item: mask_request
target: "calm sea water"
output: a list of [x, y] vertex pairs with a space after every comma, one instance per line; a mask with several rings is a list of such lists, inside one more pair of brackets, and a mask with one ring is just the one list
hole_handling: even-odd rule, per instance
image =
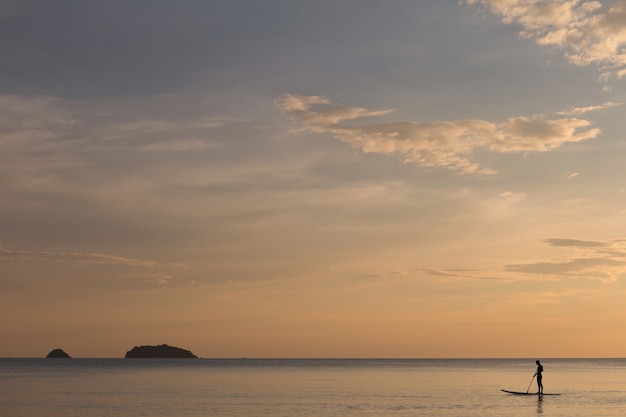
[[[503, 393], [501, 389], [527, 391], [535, 370], [534, 359], [375, 360], [341, 359], [330, 360], [202, 359], [197, 360], [107, 359], [0, 359], [0, 417], [95, 417], [166, 416], [170, 417], [223, 416], [244, 417], [385, 416], [527, 416], [539, 414], [545, 416], [626, 416], [626, 359], [543, 359], [545, 392], [560, 392], [562, 396], [516, 396]], [[529, 391], [537, 391], [534, 382]]]

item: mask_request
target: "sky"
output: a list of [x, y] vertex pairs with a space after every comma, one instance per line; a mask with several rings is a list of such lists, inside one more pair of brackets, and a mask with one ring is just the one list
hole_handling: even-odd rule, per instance
[[90, 1], [2, 0], [0, 12], [0, 357], [42, 357], [56, 347], [75, 357], [121, 357], [134, 346], [167, 343], [206, 358], [268, 357], [415, 358], [462, 357], [623, 357], [626, 350], [626, 163], [626, 117], [626, 1], [566, 0], [313, 0], [128, 0]]

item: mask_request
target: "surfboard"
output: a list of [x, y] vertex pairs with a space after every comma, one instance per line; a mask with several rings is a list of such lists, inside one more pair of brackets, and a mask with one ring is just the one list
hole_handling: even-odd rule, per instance
[[550, 395], [562, 395], [559, 393], [546, 393], [540, 394], [536, 393], [522, 392], [511, 391], [502, 389], [501, 391], [505, 392], [506, 393], [518, 395], [541, 395], [545, 396]]

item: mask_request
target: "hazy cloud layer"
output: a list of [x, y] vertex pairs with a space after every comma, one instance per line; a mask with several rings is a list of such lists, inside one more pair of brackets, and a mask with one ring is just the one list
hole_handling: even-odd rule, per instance
[[508, 280], [514, 281], [531, 279], [536, 280], [587, 279], [594, 279], [606, 283], [614, 282], [626, 276], [626, 240], [601, 241], [555, 238], [550, 238], [543, 241], [547, 245], [563, 249], [564, 254], [557, 258], [540, 260], [534, 262], [505, 265], [491, 269], [459, 269], [429, 268], [421, 270], [428, 275], [442, 279], [485, 279]]
[[568, 253], [558, 260], [551, 260], [522, 264], [508, 265], [505, 269], [509, 272], [538, 275], [556, 278], [587, 278], [596, 279], [606, 282], [613, 282], [626, 274], [626, 240], [600, 241], [591, 241], [572, 239], [561, 239], [553, 238], [544, 240], [545, 243], [551, 246], [569, 249]]
[[521, 36], [535, 40], [539, 45], [555, 46], [564, 50], [566, 59], [571, 63], [577, 65], [597, 65], [604, 78], [615, 75], [621, 78], [626, 74], [626, 1], [615, 1], [605, 5], [598, 1], [562, 0], [466, 0], [466, 4], [480, 4], [502, 17], [503, 22], [510, 24], [517, 24], [522, 27]]
[[64, 132], [76, 127], [78, 123], [66, 109], [61, 105], [61, 101], [52, 97], [41, 96], [27, 97], [12, 95], [0, 95], [0, 150], [20, 150], [48, 140], [60, 138]]
[[[48, 250], [29, 250], [17, 249], [11, 246], [0, 244], [0, 264], [9, 265], [38, 263], [47, 265], [47, 270], [50, 274], [49, 280], [55, 281], [58, 286], [65, 282], [74, 286], [78, 285], [75, 278], [77, 270], [88, 271], [83, 276], [89, 276], [94, 280], [99, 281], [99, 285], [112, 285], [118, 288], [130, 288], [141, 282], [149, 284], [163, 285], [178, 281], [173, 271], [179, 272], [187, 269], [186, 265], [178, 263], [161, 263], [156, 260], [133, 258], [105, 253], [70, 251]], [[72, 271], [56, 276], [52, 271], [55, 266], [70, 266]], [[96, 271], [112, 267], [116, 272], [112, 275], [116, 278], [109, 279]], [[80, 280], [87, 287], [94, 285], [88, 280], [84, 281]], [[6, 277], [5, 285], [16, 277]], [[130, 278], [130, 282], [120, 278]]]
[[[150, 111], [134, 110], [136, 114], [117, 109], [110, 104], [94, 102], [84, 103], [44, 96], [28, 97], [13, 95], [0, 95], [0, 172], [8, 181], [0, 194], [10, 189], [35, 190], [50, 192], [54, 189], [73, 194], [94, 190], [103, 193], [109, 184], [146, 177], [154, 177], [154, 172], [148, 174], [149, 170], [157, 170], [156, 157], [165, 160], [174, 155], [183, 158], [214, 149], [221, 146], [212, 133], [223, 126], [224, 122], [218, 118], [166, 119], [151, 116]], [[88, 179], [98, 182], [98, 188], [93, 183], [79, 186]], [[191, 165], [183, 162], [179, 165], [186, 168]]]
[[275, 104], [302, 125], [302, 130], [320, 133], [331, 133], [338, 139], [366, 153], [374, 153], [396, 155], [408, 163], [415, 163], [421, 166], [446, 168], [464, 174], [494, 174], [493, 170], [481, 167], [471, 160], [472, 153], [480, 147], [496, 153], [549, 151], [569, 142], [577, 142], [597, 137], [601, 130], [591, 127], [591, 121], [575, 118], [549, 119], [542, 115], [522, 116], [511, 118], [499, 124], [475, 119], [429, 122], [398, 122], [382, 124], [348, 125], [343, 122], [358, 121], [366, 117], [387, 115], [393, 110], [382, 110], [374, 111], [363, 108], [334, 105], [326, 97], [287, 95], [277, 98]]

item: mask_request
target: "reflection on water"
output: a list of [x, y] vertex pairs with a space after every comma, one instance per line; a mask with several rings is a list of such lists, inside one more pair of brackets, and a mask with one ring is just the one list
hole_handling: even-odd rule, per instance
[[626, 407], [626, 360], [543, 360], [545, 392], [562, 392], [561, 396], [538, 397], [504, 394], [501, 389], [525, 391], [534, 372], [534, 360], [285, 360], [177, 360], [74, 359], [62, 361], [0, 359], [0, 413], [2, 417], [130, 416], [223, 417], [229, 416], [246, 417], [276, 416], [307, 417], [330, 415], [353, 416], [407, 416], [425, 415], [448, 416], [526, 416], [534, 413], [558, 417], [579, 417], [586, 416], [621, 417]]

